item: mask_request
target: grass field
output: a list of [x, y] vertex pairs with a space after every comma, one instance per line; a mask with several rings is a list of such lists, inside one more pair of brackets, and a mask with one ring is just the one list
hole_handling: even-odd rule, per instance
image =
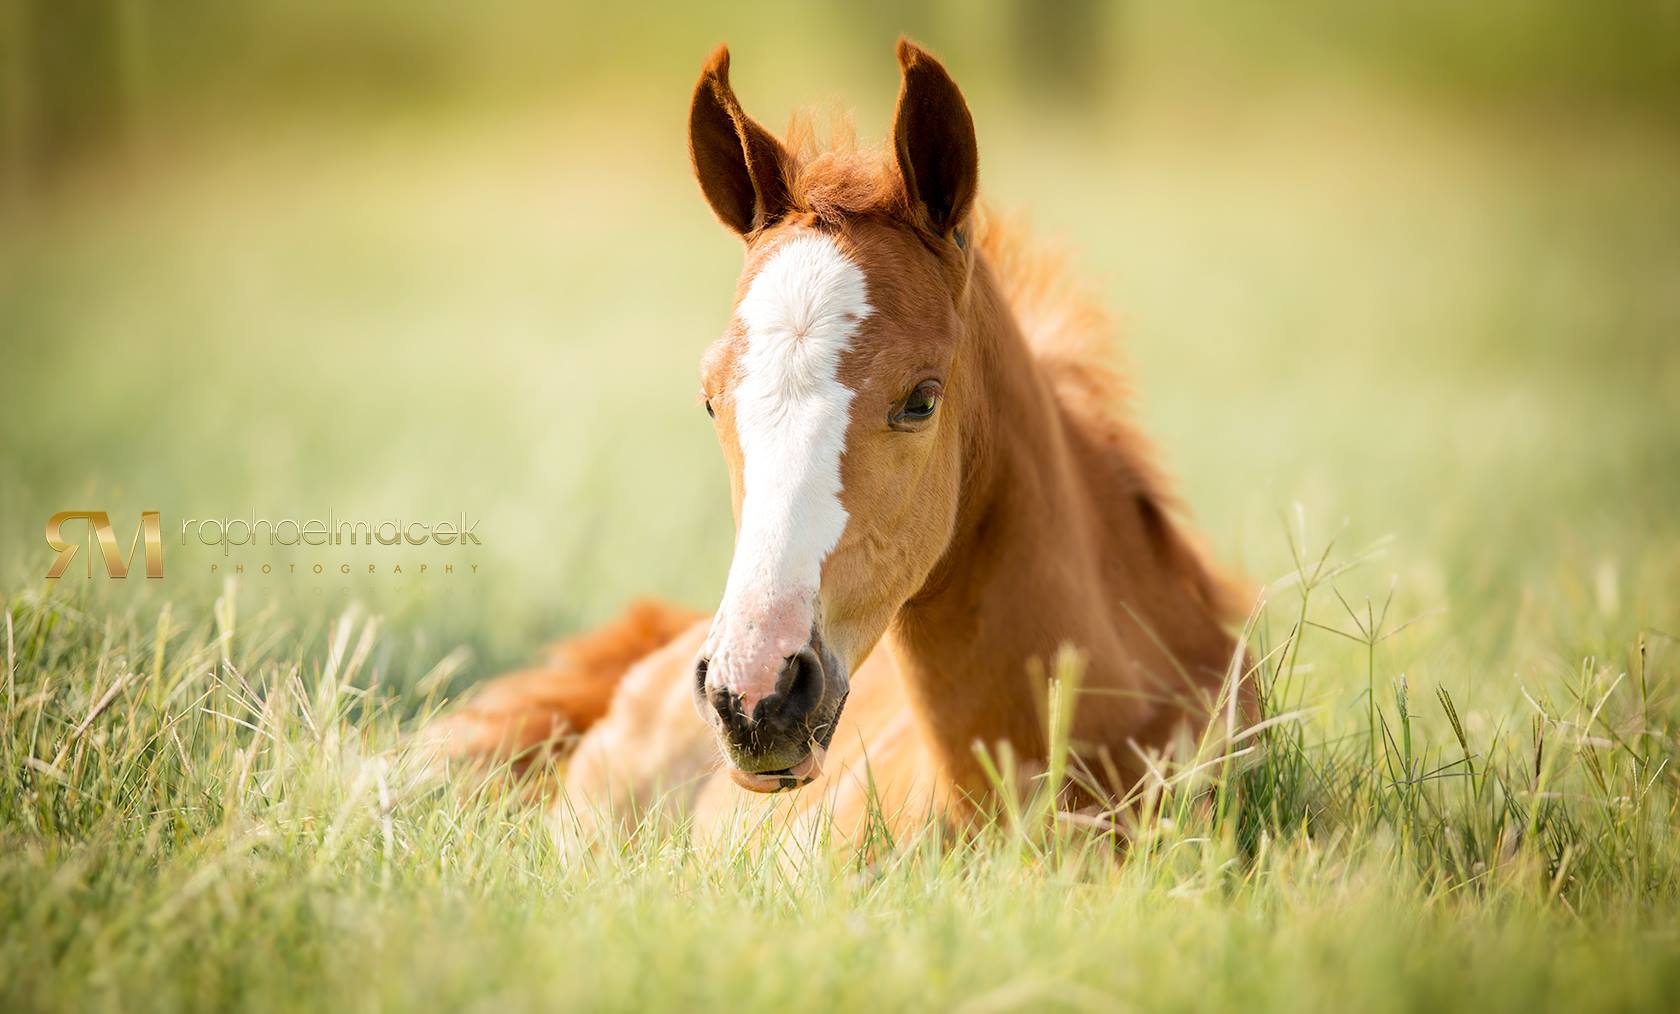
[[[922, 839], [869, 863], [823, 851], [794, 867], [752, 846], [725, 857], [646, 835], [563, 854], [538, 811], [465, 775], [425, 779], [399, 742], [429, 709], [643, 592], [711, 606], [731, 550], [726, 477], [694, 397], [696, 356], [726, 315], [739, 257], [687, 178], [680, 124], [695, 59], [649, 69], [627, 117], [588, 104], [224, 122], [169, 135], [168, 155], [85, 171], [0, 223], [0, 592], [5, 602], [0, 775], [0, 1009], [809, 1008], [1400, 1010], [1653, 1009], [1680, 1007], [1680, 135], [1659, 119], [1562, 104], [1530, 117], [1351, 78], [1330, 86], [1136, 71], [1137, 91], [1091, 121], [1037, 115], [983, 76], [973, 90], [988, 197], [1066, 247], [1117, 313], [1141, 415], [1215, 551], [1267, 592], [1253, 632], [1274, 724], [1238, 757], [1151, 797], [1119, 843], [1034, 808], [969, 842]], [[182, 518], [326, 514], [480, 517], [479, 573], [417, 574], [433, 551], [217, 552], [175, 539]], [[44, 579], [43, 519], [74, 507], [165, 514], [165, 580]], [[738, 45], [736, 85], [770, 123], [795, 101], [840, 90], [780, 58], [759, 75]], [[885, 45], [879, 62], [838, 74], [868, 136], [884, 130], [893, 79]], [[297, 561], [328, 564], [324, 577], [278, 572]]]

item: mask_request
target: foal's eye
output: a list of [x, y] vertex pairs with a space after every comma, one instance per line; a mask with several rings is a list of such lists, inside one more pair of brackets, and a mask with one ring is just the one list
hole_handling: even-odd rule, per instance
[[942, 388], [937, 381], [923, 381], [909, 394], [893, 414], [891, 421], [896, 426], [905, 426], [921, 422], [931, 418], [937, 408]]
[[711, 402], [709, 398], [702, 396], [702, 402], [707, 415], [710, 417], [715, 418], [715, 413]]

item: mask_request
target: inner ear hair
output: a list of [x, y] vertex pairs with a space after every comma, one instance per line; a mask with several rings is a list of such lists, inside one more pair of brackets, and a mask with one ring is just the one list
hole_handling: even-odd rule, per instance
[[691, 105], [689, 125], [690, 152], [696, 177], [709, 204], [723, 223], [744, 237], [774, 222], [788, 211], [787, 154], [778, 139], [745, 113], [733, 91], [728, 76], [730, 57], [727, 47], [720, 45], [708, 58], [695, 89]]
[[972, 118], [962, 94], [944, 67], [922, 48], [901, 37], [896, 49], [903, 76], [893, 130], [896, 158], [909, 203], [922, 217], [925, 228], [964, 247], [972, 237], [967, 235], [966, 220], [976, 198], [978, 167], [977, 143]]

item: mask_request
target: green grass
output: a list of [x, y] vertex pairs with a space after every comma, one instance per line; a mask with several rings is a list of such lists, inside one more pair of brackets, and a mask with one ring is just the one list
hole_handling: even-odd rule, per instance
[[[399, 744], [409, 706], [378, 646], [377, 621], [343, 616], [319, 643], [302, 645], [240, 620], [232, 597], [218, 601], [213, 624], [131, 612], [95, 617], [64, 598], [12, 602], [0, 805], [7, 815], [0, 884], [7, 1007], [655, 1006], [885, 1006], [1407, 1009], [1445, 1004], [1516, 1010], [1541, 1006], [1663, 1009], [1680, 989], [1680, 840], [1676, 840], [1675, 719], [1670, 645], [1638, 641], [1623, 659], [1554, 675], [1521, 718], [1477, 734], [1481, 713], [1460, 714], [1444, 684], [1431, 695], [1370, 665], [1376, 740], [1348, 720], [1328, 734], [1301, 718], [1315, 666], [1338, 658], [1328, 628], [1292, 623], [1257, 643], [1270, 727], [1147, 788], [1120, 835], [1055, 816], [1042, 797], [1005, 808], [1015, 817], [964, 841], [930, 833], [866, 860], [820, 845], [790, 856], [749, 842], [727, 850], [693, 845], [684, 830], [593, 840], [585, 850], [562, 849], [524, 798], [466, 774], [439, 783]], [[1333, 582], [1307, 560], [1299, 615]], [[427, 698], [450, 673], [447, 659], [406, 688]]]
[[[1120, 843], [1034, 802], [969, 842], [929, 836], [863, 862], [822, 850], [796, 864], [751, 845], [727, 856], [650, 834], [564, 851], [538, 810], [468, 777], [424, 778], [400, 738], [460, 690], [649, 591], [705, 607], [721, 588], [730, 545], [725, 475], [694, 397], [696, 355], [723, 322], [739, 253], [703, 211], [682, 163], [680, 106], [691, 67], [674, 65], [631, 114], [525, 111], [351, 124], [264, 123], [193, 134], [136, 172], [88, 176], [0, 229], [0, 505], [6, 665], [0, 733], [0, 1008], [880, 1007], [1403, 1010], [1674, 1009], [1680, 999], [1680, 423], [1680, 146], [1658, 125], [1562, 114], [1536, 123], [1371, 90], [1202, 87], [1150, 72], [1096, 127], [1023, 113], [982, 78], [976, 100], [988, 194], [1068, 244], [1122, 319], [1142, 416], [1215, 550], [1268, 588], [1252, 632], [1272, 724], [1234, 756], [1147, 794]], [[478, 577], [210, 575], [215, 554], [170, 543], [164, 582], [46, 581], [42, 520], [81, 505], [180, 518], [235, 515], [482, 516]], [[821, 84], [761, 77], [741, 53], [736, 81], [768, 119]]]

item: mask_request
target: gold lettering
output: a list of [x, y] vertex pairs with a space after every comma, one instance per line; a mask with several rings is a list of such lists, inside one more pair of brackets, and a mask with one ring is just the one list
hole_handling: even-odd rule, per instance
[[[60, 578], [74, 557], [78, 547], [64, 540], [62, 530], [64, 522], [74, 519], [87, 521], [98, 544], [109, 578], [126, 579], [136, 548], [143, 543], [145, 547], [146, 572], [149, 579], [163, 577], [161, 523], [158, 511], [142, 511], [140, 525], [130, 546], [127, 558], [122, 557], [107, 511], [62, 511], [52, 515], [46, 523], [45, 534], [48, 545], [58, 554], [47, 575], [50, 580]], [[91, 576], [92, 563], [90, 558], [88, 565]]]

